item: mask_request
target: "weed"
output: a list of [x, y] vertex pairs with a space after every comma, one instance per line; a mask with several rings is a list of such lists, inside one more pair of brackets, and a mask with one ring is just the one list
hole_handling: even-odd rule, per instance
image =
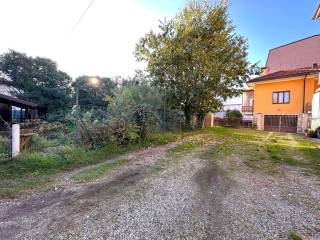
[[289, 239], [292, 240], [303, 240], [303, 238], [295, 232], [291, 231], [289, 234]]

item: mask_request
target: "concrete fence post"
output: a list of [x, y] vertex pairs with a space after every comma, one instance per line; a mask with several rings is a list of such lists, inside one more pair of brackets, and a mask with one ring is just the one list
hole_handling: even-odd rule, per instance
[[13, 124], [12, 127], [12, 145], [11, 143], [12, 148], [11, 151], [12, 157], [17, 157], [19, 155], [20, 151], [20, 125], [18, 124]]

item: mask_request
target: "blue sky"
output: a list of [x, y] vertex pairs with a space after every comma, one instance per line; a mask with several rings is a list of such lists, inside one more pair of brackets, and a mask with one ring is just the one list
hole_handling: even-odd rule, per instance
[[[24, 1], [20, 0], [0, 1], [0, 28], [5, 37], [0, 39], [0, 54], [11, 48], [29, 55], [49, 57], [57, 62], [60, 68], [75, 78], [80, 75], [121, 76], [125, 77], [134, 74], [135, 69], [142, 68], [146, 65], [137, 62], [133, 54], [137, 42], [143, 35], [152, 29], [157, 29], [158, 21], [167, 18], [171, 18], [185, 6], [188, 0], [96, 0], [74, 32], [70, 35], [71, 30], [81, 14], [92, 0], [57, 0], [53, 1], [33, 0]], [[269, 49], [316, 34], [320, 33], [320, 21], [313, 21], [312, 16], [319, 0], [231, 0], [230, 16], [236, 26], [236, 31], [247, 38], [249, 42], [249, 59], [252, 63], [260, 61], [260, 66], [264, 66]]]
[[268, 50], [281, 45], [320, 33], [320, 22], [311, 20], [319, 0], [270, 0], [266, 1], [246, 0], [233, 0], [230, 11], [230, 15], [237, 27], [237, 31], [248, 38], [250, 49], [250, 61], [261, 61], [261, 64], [264, 65], [267, 57]]
[[[320, 33], [320, 21], [313, 21], [312, 18], [319, 0], [270, 0], [266, 1], [256, 0], [230, 0], [231, 5], [230, 12], [230, 16], [236, 26], [236, 31], [247, 38], [249, 42], [249, 58], [251, 62], [256, 62], [260, 61], [260, 65], [264, 66], [269, 49], [303, 38]], [[161, 0], [136, 0], [155, 11], [161, 11], [163, 15], [171, 16], [184, 6], [187, 1], [183, 0]]]

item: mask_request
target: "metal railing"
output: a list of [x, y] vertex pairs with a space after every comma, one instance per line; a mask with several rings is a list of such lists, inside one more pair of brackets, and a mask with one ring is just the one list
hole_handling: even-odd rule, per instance
[[248, 112], [252, 113], [254, 109], [254, 107], [252, 106], [242, 106], [242, 112]]

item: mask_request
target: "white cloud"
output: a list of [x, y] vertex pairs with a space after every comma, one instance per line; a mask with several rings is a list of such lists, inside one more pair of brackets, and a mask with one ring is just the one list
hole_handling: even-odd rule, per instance
[[124, 76], [131, 75], [141, 64], [137, 63], [133, 54], [136, 42], [147, 32], [152, 28], [156, 28], [158, 24], [158, 20], [165, 18], [160, 14], [155, 12], [140, 5], [133, 0], [109, 1], [111, 0], [96, 0], [89, 11], [73, 34], [68, 37], [71, 30], [77, 20], [90, 1], [88, 0], [27, 0], [0, 0], [0, 28], [2, 33], [0, 40], [0, 53], [7, 51], [10, 48], [35, 56], [43, 56], [51, 58], [58, 62], [60, 68], [75, 77], [83, 74], [107, 76], [111, 76], [120, 75]]

